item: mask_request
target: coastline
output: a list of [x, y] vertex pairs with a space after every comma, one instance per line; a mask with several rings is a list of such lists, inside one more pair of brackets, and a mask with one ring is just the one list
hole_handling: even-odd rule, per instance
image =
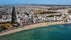
[[66, 22], [61, 21], [57, 22], [47, 22], [34, 24], [28, 25], [21, 28], [21, 27], [17, 29], [10, 30], [6, 32], [0, 33], [0, 36], [11, 34], [17, 32], [24, 30], [27, 30], [35, 28], [47, 26], [51, 25], [62, 24], [68, 24], [70, 22]]

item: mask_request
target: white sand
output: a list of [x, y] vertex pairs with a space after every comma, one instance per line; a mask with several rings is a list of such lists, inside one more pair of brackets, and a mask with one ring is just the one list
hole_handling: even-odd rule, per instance
[[35, 28], [47, 26], [51, 25], [60, 24], [67, 24], [69, 22], [46, 22], [42, 23], [39, 23], [31, 25], [24, 26], [24, 27], [12, 30], [2, 33], [0, 33], [0, 37], [1, 36], [13, 33], [18, 32], [24, 30], [32, 29]]

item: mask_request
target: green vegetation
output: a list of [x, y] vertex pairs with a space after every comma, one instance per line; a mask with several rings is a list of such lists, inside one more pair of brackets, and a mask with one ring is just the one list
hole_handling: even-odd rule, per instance
[[45, 27], [32, 29], [31, 30], [27, 30], [19, 32], [13, 34], [7, 35], [0, 37], [0, 40], [71, 40], [71, 24], [63, 24], [65, 25], [61, 24], [63, 25], [54, 25], [50, 26], [46, 27], [48, 26]]

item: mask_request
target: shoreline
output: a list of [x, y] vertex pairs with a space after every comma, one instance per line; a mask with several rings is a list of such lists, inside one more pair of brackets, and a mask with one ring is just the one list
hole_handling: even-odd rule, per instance
[[60, 24], [68, 24], [70, 22], [66, 22], [60, 21], [58, 22], [46, 22], [34, 24], [29, 25], [16, 29], [11, 30], [6, 32], [0, 33], [0, 36], [2, 36], [14, 33], [19, 32], [23, 30], [27, 30], [36, 28], [41, 27], [53, 25]]

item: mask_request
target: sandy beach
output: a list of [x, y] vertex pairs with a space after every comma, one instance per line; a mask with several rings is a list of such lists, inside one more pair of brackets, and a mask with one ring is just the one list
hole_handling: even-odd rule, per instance
[[1, 36], [13, 33], [18, 32], [24, 30], [32, 29], [35, 28], [47, 26], [51, 25], [60, 24], [66, 24], [70, 22], [65, 22], [61, 21], [59, 22], [47, 22], [34, 24], [28, 25], [21, 28], [21, 27], [17, 29], [15, 29], [2, 33], [0, 33], [0, 37]]

